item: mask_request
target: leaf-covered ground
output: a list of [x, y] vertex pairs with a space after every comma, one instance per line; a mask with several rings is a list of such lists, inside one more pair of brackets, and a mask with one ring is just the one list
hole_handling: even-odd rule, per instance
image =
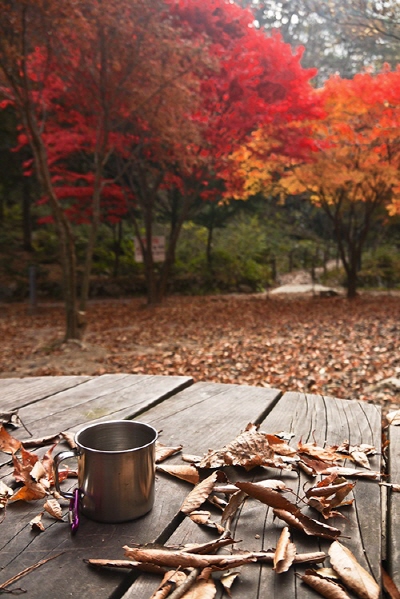
[[345, 398], [380, 402], [385, 410], [397, 408], [400, 403], [400, 393], [390, 386], [378, 384], [391, 377], [400, 378], [400, 297], [387, 295], [375, 296], [364, 295], [352, 302], [342, 298], [294, 298], [255, 296], [173, 297], [155, 309], [146, 308], [142, 299], [94, 302], [89, 305], [87, 331], [82, 345], [73, 342], [61, 344], [64, 317], [62, 305], [40, 304], [35, 315], [30, 315], [26, 304], [6, 304], [1, 307], [0, 324], [1, 344], [0, 377], [72, 374], [100, 374], [117, 372], [192, 376], [195, 381], [211, 381], [273, 387], [289, 391], [305, 391]]

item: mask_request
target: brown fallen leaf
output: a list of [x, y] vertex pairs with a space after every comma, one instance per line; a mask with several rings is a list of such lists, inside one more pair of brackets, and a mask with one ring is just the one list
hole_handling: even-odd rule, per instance
[[30, 521], [30, 525], [34, 530], [38, 530], [42, 532], [46, 529], [45, 528], [42, 522], [42, 517], [44, 513], [45, 512], [42, 512], [36, 516], [32, 519]]
[[240, 574], [240, 572], [238, 571], [231, 571], [233, 572], [228, 572], [222, 576], [221, 575], [220, 581], [225, 591], [229, 597], [232, 597], [231, 589], [234, 583]]
[[165, 574], [160, 584], [156, 590], [151, 596], [150, 599], [166, 599], [170, 595], [171, 591], [182, 584], [186, 580], [187, 576], [185, 573], [179, 570], [173, 570], [165, 573]]
[[215, 540], [210, 541], [203, 543], [185, 544], [180, 550], [191, 553], [196, 553], [200, 554], [205, 553], [215, 552], [221, 547], [234, 544], [235, 542], [231, 537], [227, 537], [223, 534], [221, 537]]
[[23, 447], [26, 449], [35, 447], [39, 447], [47, 445], [52, 444], [60, 440], [60, 434], [55, 434], [57, 435], [52, 435], [44, 436], [39, 438], [24, 440], [22, 442]]
[[211, 475], [201, 482], [197, 484], [194, 488], [188, 495], [184, 501], [180, 509], [184, 514], [189, 514], [193, 511], [198, 509], [206, 500], [212, 491], [214, 487], [214, 485], [218, 478], [218, 471], [211, 473]]
[[43, 507], [44, 507], [45, 511], [55, 518], [61, 521], [63, 517], [62, 513], [62, 509], [57, 499], [53, 498], [49, 498], [45, 503]]
[[157, 471], [163, 472], [171, 475], [188, 482], [194, 485], [198, 484], [199, 480], [199, 472], [194, 466], [190, 465], [177, 465], [161, 466], [157, 465]]
[[197, 524], [209, 527], [210, 528], [215, 528], [219, 534], [223, 534], [225, 532], [225, 528], [221, 525], [211, 520], [211, 513], [208, 511], [192, 511], [189, 515], [190, 519]]
[[390, 599], [400, 599], [400, 592], [397, 586], [389, 575], [383, 567], [381, 569], [383, 587], [388, 595], [389, 595]]
[[356, 483], [352, 483], [341, 477], [335, 472], [330, 475], [321, 481], [315, 486], [307, 490], [306, 495], [308, 499], [308, 504], [319, 511], [326, 519], [339, 514], [334, 509], [341, 506], [350, 505], [354, 502], [352, 499], [345, 501], [343, 500], [354, 487]]
[[290, 535], [288, 527], [284, 527], [279, 538], [275, 553], [273, 564], [273, 568], [276, 572], [278, 574], [288, 571], [294, 560], [296, 553], [296, 548], [294, 544], [290, 540]]
[[349, 595], [346, 592], [341, 585], [340, 585], [333, 580], [322, 577], [318, 575], [318, 571], [310, 570], [306, 570], [305, 574], [300, 576], [301, 580], [311, 587], [321, 595], [327, 599], [350, 599]]
[[273, 489], [263, 488], [255, 483], [245, 482], [236, 482], [235, 484], [250, 496], [268, 505], [274, 509], [274, 514], [288, 524], [300, 529], [308, 535], [318, 536], [330, 539], [335, 539], [341, 534], [340, 530], [317, 521], [303, 514], [298, 507]]
[[174, 455], [182, 450], [182, 445], [174, 447], [169, 447], [157, 441], [155, 445], [156, 456], [155, 460], [157, 464]]
[[299, 440], [298, 447], [298, 452], [309, 456], [316, 459], [328, 462], [336, 462], [336, 460], [343, 458], [337, 452], [335, 447], [331, 446], [327, 446], [323, 448], [319, 446], [315, 443], [303, 443]]
[[270, 465], [274, 460], [275, 454], [268, 441], [266, 434], [257, 431], [257, 427], [253, 424], [249, 424], [244, 432], [240, 433], [234, 440], [219, 450], [210, 450], [202, 459], [199, 465], [202, 468], [217, 468], [232, 465], [243, 466], [247, 471], [257, 466]]
[[0, 428], [0, 451], [10, 454], [14, 454], [20, 449], [21, 445], [21, 441], [17, 440], [13, 436], [9, 434], [5, 427], [1, 423]]
[[244, 491], [237, 490], [237, 492], [230, 497], [228, 504], [225, 508], [221, 516], [221, 525], [225, 528], [235, 515], [240, 507], [243, 503], [247, 495]]
[[22, 500], [23, 501], [31, 501], [43, 498], [47, 496], [47, 490], [39, 483], [32, 482], [29, 486], [26, 485], [17, 489], [10, 499], [9, 502], [11, 503]]
[[288, 525], [303, 531], [306, 534], [310, 536], [315, 536], [332, 540], [337, 538], [341, 534], [340, 530], [313, 519], [303, 514], [298, 509], [298, 514], [281, 509], [273, 509], [274, 516], [278, 517], [288, 524]]
[[67, 431], [64, 431], [60, 433], [61, 437], [64, 438], [67, 443], [71, 449], [75, 449], [76, 447], [75, 438], [75, 434]]
[[360, 565], [350, 550], [336, 540], [331, 545], [328, 552], [332, 567], [346, 586], [359, 596], [362, 599], [379, 599], [380, 595], [380, 589], [374, 578]]
[[125, 555], [135, 561], [144, 562], [155, 564], [160, 566], [188, 568], [192, 567], [201, 569], [214, 567], [228, 569], [232, 567], [234, 568], [247, 563], [255, 562], [262, 553], [246, 552], [218, 555], [196, 554], [180, 551], [175, 551], [163, 549], [153, 549], [139, 548], [124, 546]]
[[366, 470], [361, 470], [345, 467], [332, 466], [332, 467], [327, 468], [320, 473], [323, 474], [327, 474], [336, 473], [340, 476], [356, 477], [374, 479], [380, 479], [381, 473], [376, 471]]
[[83, 561], [92, 567], [103, 568], [111, 568], [124, 569], [137, 570], [151, 573], [165, 575], [166, 569], [160, 566], [153, 564], [146, 563], [129, 560], [118, 560], [96, 559], [88, 559]]

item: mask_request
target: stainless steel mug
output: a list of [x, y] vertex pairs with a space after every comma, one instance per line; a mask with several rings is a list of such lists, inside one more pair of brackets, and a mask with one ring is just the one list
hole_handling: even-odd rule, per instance
[[141, 422], [126, 420], [116, 420], [89, 425], [75, 434], [76, 449], [59, 453], [54, 459], [55, 481], [56, 487], [62, 496], [73, 501], [74, 493], [61, 490], [59, 480], [59, 464], [69, 458], [78, 457], [78, 482], [80, 511], [91, 519], [103, 522], [121, 522], [131, 520], [142, 516], [152, 508], [154, 501], [155, 463], [155, 445], [158, 434], [154, 428]]

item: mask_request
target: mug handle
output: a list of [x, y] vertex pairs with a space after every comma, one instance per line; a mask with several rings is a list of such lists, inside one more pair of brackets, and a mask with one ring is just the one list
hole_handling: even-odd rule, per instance
[[74, 492], [66, 492], [62, 490], [60, 486], [59, 475], [59, 466], [61, 463], [63, 461], [70, 458], [77, 458], [77, 450], [71, 450], [69, 451], [64, 451], [57, 454], [54, 458], [54, 464], [55, 486], [57, 491], [65, 498], [70, 500], [74, 499]]

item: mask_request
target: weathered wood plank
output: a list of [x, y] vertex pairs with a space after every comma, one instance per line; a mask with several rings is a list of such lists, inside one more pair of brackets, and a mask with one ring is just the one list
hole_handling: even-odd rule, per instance
[[[397, 586], [400, 590], [400, 493], [388, 491], [388, 495], [389, 499], [387, 539], [387, 551], [388, 567], [389, 573]], [[388, 465], [389, 473], [389, 483], [400, 485], [400, 426], [392, 426], [389, 427], [389, 461]]]
[[[92, 570], [81, 561], [86, 558], [123, 559], [122, 545], [149, 542], [163, 535], [164, 530], [173, 519], [190, 488], [187, 484], [159, 475], [156, 482], [156, 500], [153, 510], [146, 516], [134, 522], [116, 525], [109, 525], [92, 522], [84, 518], [76, 536], [70, 537], [67, 524], [53, 522], [45, 532], [38, 535], [31, 532], [28, 524], [31, 517], [40, 511], [40, 506], [24, 504], [9, 506], [6, 519], [2, 525], [6, 533], [0, 539], [2, 565], [6, 567], [1, 573], [1, 582], [39, 559], [64, 551], [63, 555], [44, 567], [46, 571], [38, 569], [25, 578], [20, 586], [26, 589], [31, 599], [52, 598], [56, 584], [58, 598], [76, 597], [95, 598], [109, 597], [119, 581], [122, 593], [129, 577], [124, 572], [100, 572]], [[182, 443], [188, 452], [204, 452], [210, 446], [230, 440], [233, 430], [238, 433], [250, 420], [262, 417], [280, 394], [276, 391], [268, 389], [199, 383], [190, 387], [141, 414], [140, 419], [162, 430], [160, 440], [167, 445]], [[124, 382], [123, 377], [114, 381], [115, 393], [118, 394], [119, 381]], [[59, 588], [59, 580], [68, 581]], [[57, 416], [53, 425], [58, 430]]]
[[87, 376], [46, 376], [42, 377], [30, 377], [22, 378], [0, 379], [0, 411], [9, 411], [14, 410], [26, 405], [43, 399], [70, 388], [76, 387], [91, 378]]
[[[159, 376], [119, 374], [115, 375], [105, 375], [93, 378], [76, 387], [62, 391], [53, 396], [46, 397], [39, 403], [33, 403], [24, 407], [19, 410], [19, 415], [34, 437], [56, 433], [66, 430], [76, 430], [85, 423], [109, 419], [132, 419], [142, 412], [192, 383], [192, 379], [188, 377], [173, 376], [169, 377]], [[26, 438], [26, 432], [19, 428], [19, 438]]]

